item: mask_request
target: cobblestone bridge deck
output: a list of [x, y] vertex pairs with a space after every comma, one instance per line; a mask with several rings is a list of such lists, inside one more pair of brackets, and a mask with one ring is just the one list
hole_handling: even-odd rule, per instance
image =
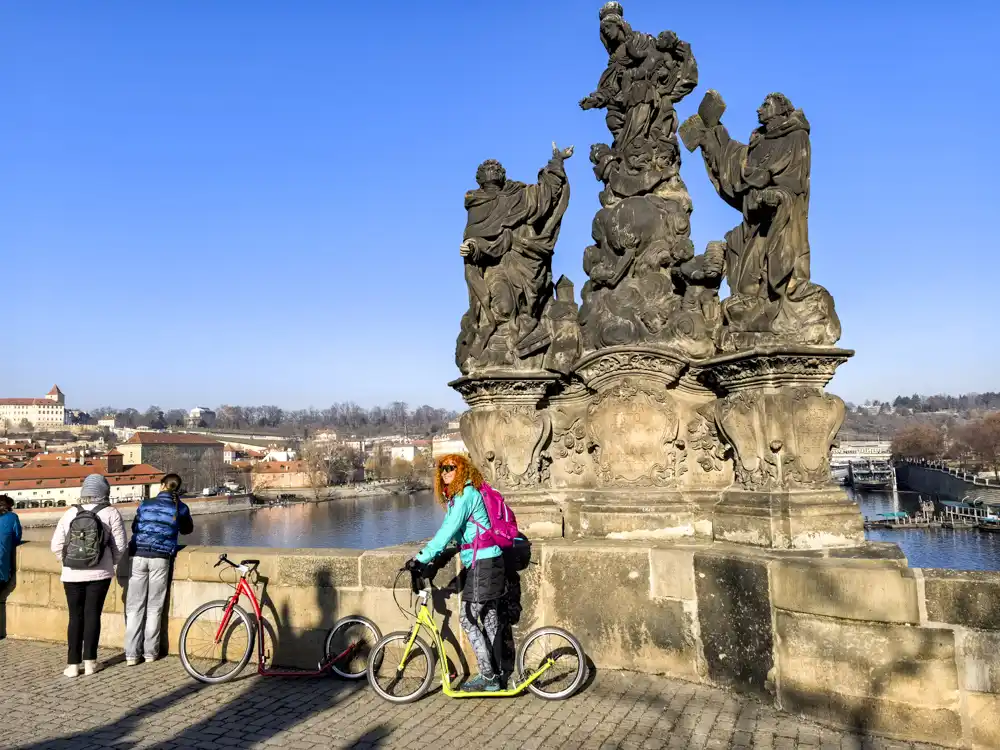
[[295, 750], [425, 748], [478, 745], [493, 748], [695, 749], [752, 748], [892, 749], [932, 750], [933, 746], [866, 738], [827, 729], [780, 713], [750, 699], [720, 690], [660, 677], [613, 671], [600, 671], [583, 692], [565, 702], [548, 702], [529, 696], [511, 699], [453, 701], [436, 692], [413, 705], [394, 706], [379, 699], [364, 683], [347, 683], [333, 679], [287, 679], [246, 676], [226, 686], [205, 686], [191, 681], [173, 656], [138, 668], [115, 663], [93, 677], [63, 678], [65, 650], [61, 645], [0, 640], [0, 747], [39, 750], [99, 748], [291, 748]]

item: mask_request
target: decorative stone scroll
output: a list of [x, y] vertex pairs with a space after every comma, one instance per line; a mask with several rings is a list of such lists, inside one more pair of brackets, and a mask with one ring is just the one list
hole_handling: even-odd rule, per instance
[[677, 407], [671, 395], [662, 389], [626, 378], [604, 390], [598, 395], [588, 409], [587, 432], [597, 465], [596, 472], [600, 486], [636, 486], [673, 487], [677, 474], [677, 439], [679, 420]]

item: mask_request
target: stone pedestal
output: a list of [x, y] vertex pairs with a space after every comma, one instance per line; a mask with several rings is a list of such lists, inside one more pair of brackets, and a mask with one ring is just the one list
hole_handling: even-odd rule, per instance
[[522, 528], [531, 537], [558, 537], [563, 535], [562, 510], [545, 490], [549, 485], [549, 468], [551, 461], [547, 452], [552, 436], [552, 420], [549, 410], [542, 406], [542, 402], [558, 380], [558, 376], [552, 373], [496, 372], [461, 378], [449, 384], [463, 396], [470, 408], [461, 418], [460, 425], [463, 439], [473, 461], [490, 484], [502, 492], [514, 508]]
[[699, 363], [697, 377], [725, 395], [715, 402], [715, 418], [724, 440], [733, 447], [735, 482], [716, 506], [713, 521], [715, 539], [766, 547], [807, 549], [856, 545], [864, 541], [861, 512], [842, 490], [831, 483], [829, 461], [830, 449], [843, 420], [845, 409], [843, 400], [823, 390], [838, 366], [852, 356], [852, 351], [826, 347], [785, 348], [759, 347], [752, 350], [721, 356]]
[[593, 482], [580, 500], [579, 525], [573, 529], [580, 536], [628, 539], [658, 539], [688, 536], [711, 536], [711, 513], [720, 491], [732, 483], [732, 470], [718, 435], [710, 404], [717, 398], [711, 390], [689, 376], [689, 360], [676, 350], [652, 347], [623, 346], [606, 348], [582, 358], [573, 371], [590, 395], [584, 423], [588, 448], [592, 456]]

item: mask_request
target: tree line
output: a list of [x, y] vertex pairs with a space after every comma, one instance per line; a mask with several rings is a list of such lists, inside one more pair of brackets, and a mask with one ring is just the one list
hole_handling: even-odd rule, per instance
[[958, 395], [938, 394], [927, 396], [916, 394], [909, 396], [898, 395], [891, 402], [876, 400], [867, 401], [864, 405], [854, 408], [876, 408], [883, 412], [887, 412], [892, 409], [906, 411], [913, 413], [928, 413], [950, 411], [965, 413], [978, 410], [985, 411], [993, 411], [1000, 410], [1000, 392], [985, 392], [983, 393], [970, 393]]
[[992, 412], [984, 416], [950, 428], [923, 422], [905, 426], [893, 436], [891, 449], [894, 456], [920, 460], [937, 460], [946, 459], [957, 462], [963, 468], [974, 471], [991, 470], [1000, 480], [1000, 412]]
[[[353, 402], [336, 403], [324, 409], [285, 410], [275, 405], [243, 406], [224, 404], [215, 409], [217, 428], [239, 430], [262, 428], [307, 435], [311, 432], [325, 428], [363, 437], [391, 434], [429, 434], [443, 431], [449, 422], [459, 417], [457, 412], [424, 405], [411, 409], [406, 402], [396, 401], [384, 406], [365, 408]], [[124, 427], [145, 427], [160, 429], [184, 425], [188, 413], [179, 409], [164, 410], [156, 405], [152, 405], [142, 412], [134, 408], [98, 407], [93, 416], [120, 416]]]

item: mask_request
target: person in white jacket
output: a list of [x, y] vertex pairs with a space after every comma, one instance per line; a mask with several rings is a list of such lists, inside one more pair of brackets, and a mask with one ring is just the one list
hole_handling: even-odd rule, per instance
[[92, 474], [84, 480], [80, 496], [59, 520], [51, 544], [51, 550], [63, 565], [60, 579], [63, 583], [69, 612], [68, 633], [68, 660], [64, 674], [69, 677], [79, 676], [82, 664], [84, 674], [90, 675], [98, 671], [97, 650], [101, 627], [101, 614], [116, 566], [126, 550], [126, 536], [123, 520], [118, 510], [107, 504], [96, 513], [104, 529], [105, 547], [96, 563], [89, 567], [66, 567], [64, 554], [68, 549], [71, 523], [81, 509], [90, 511], [109, 501], [110, 486], [102, 474]]

